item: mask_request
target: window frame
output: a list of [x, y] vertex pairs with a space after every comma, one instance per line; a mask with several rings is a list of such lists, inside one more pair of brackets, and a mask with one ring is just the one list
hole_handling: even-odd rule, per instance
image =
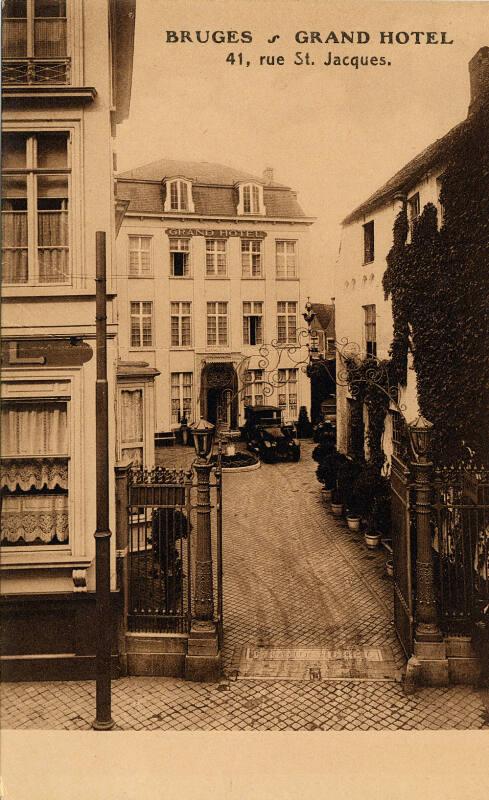
[[[299, 370], [295, 367], [285, 367], [277, 369], [277, 405], [281, 410], [285, 420], [294, 421], [298, 420], [299, 404]], [[295, 404], [291, 404], [290, 399], [291, 394], [290, 389], [291, 386], [295, 387]], [[281, 391], [281, 387], [285, 389], [285, 403], [280, 401]], [[291, 409], [295, 406], [295, 415], [292, 415]], [[284, 380], [280, 380], [283, 374]]]
[[[170, 300], [170, 349], [193, 349], [192, 311], [192, 301], [184, 300]], [[189, 343], [183, 343], [183, 319], [188, 317], [189, 321]], [[175, 345], [173, 338], [173, 320], [178, 319], [178, 343]], [[183, 312], [183, 304], [188, 304], [189, 308], [188, 314]], [[178, 310], [176, 314], [173, 306], [178, 305]]]
[[[264, 263], [262, 239], [258, 239], [241, 237], [240, 241], [241, 257], [241, 279], [260, 279], [264, 278]], [[253, 256], [259, 256], [259, 272], [253, 275]], [[245, 246], [249, 246], [246, 250]], [[255, 250], [252, 246], [255, 245]]]
[[[181, 213], [195, 213], [192, 189], [192, 181], [182, 176], [174, 176], [164, 180], [165, 189], [166, 193], [163, 211], [176, 214]], [[186, 186], [186, 201], [185, 205], [182, 204], [183, 186]], [[174, 206], [173, 199], [173, 187], [176, 186], [176, 192], [177, 202]]]
[[[256, 346], [260, 346], [264, 344], [264, 300], [256, 301], [244, 300], [242, 303], [242, 317], [243, 319], [242, 334], [243, 345], [252, 347]], [[251, 330], [249, 322], [250, 318], [259, 319], [261, 320], [260, 342], [255, 334], [256, 341], [252, 343], [251, 340]], [[250, 313], [245, 311], [245, 305], [251, 305], [251, 309]], [[255, 307], [258, 303], [260, 307], [260, 313], [256, 312]]]
[[[154, 305], [152, 300], [135, 300], [131, 299], [129, 302], [129, 326], [130, 348], [132, 350], [153, 350], [155, 346], [154, 337]], [[151, 342], [144, 344], [144, 336], [143, 319], [149, 317], [150, 323]], [[139, 318], [139, 332], [140, 344], [134, 344], [133, 339], [133, 318]], [[151, 309], [149, 313], [143, 313], [143, 304], [147, 304], [151, 306]], [[135, 303], [139, 305], [139, 314], [134, 314], [132, 308]]]
[[[277, 300], [276, 320], [277, 324], [277, 345], [280, 346], [285, 347], [297, 345], [297, 340], [298, 326], [297, 322], [298, 302], [297, 300]], [[285, 339], [280, 339], [280, 321], [281, 317], [284, 317], [285, 323]], [[295, 336], [291, 339], [290, 332], [290, 321], [293, 316], [294, 318]], [[295, 306], [295, 310], [292, 314], [289, 309], [289, 306], [293, 304]], [[285, 311], [280, 311], [280, 305], [285, 304]]]
[[375, 220], [371, 220], [368, 222], [364, 223], [362, 227], [363, 231], [363, 265], [375, 262]]
[[83, 470], [84, 460], [83, 456], [84, 446], [83, 434], [84, 406], [81, 388], [81, 367], [68, 370], [64, 369], [43, 370], [42, 374], [36, 372], [28, 376], [20, 376], [17, 370], [6, 368], [3, 373], [1, 385], [1, 398], [6, 401], [47, 400], [66, 400], [69, 444], [69, 482], [68, 497], [69, 519], [69, 542], [65, 545], [34, 545], [1, 547], [2, 558], [1, 569], [18, 566], [38, 565], [48, 567], [64, 567], [68, 565], [88, 566], [93, 558], [87, 554], [86, 525], [86, 508], [83, 502], [85, 479]]
[[[187, 422], [193, 418], [194, 398], [194, 375], [192, 371], [172, 371], [170, 374], [170, 425], [176, 428], [180, 426], [182, 420], [185, 415], [185, 388], [190, 387], [190, 395], [189, 414], [187, 417]], [[178, 406], [177, 419], [173, 420], [173, 400], [178, 399]], [[178, 387], [178, 398], [173, 397], [173, 390]], [[173, 376], [178, 376], [178, 383], [175, 385], [173, 381]], [[190, 376], [190, 382], [185, 384], [185, 376]]]
[[[206, 276], [208, 278], [222, 278], [227, 277], [227, 239], [217, 237], [207, 238], [205, 240]], [[219, 255], [223, 255], [224, 266], [222, 272], [219, 272]], [[212, 256], [212, 269], [209, 269], [209, 256]], [[212, 244], [216, 245], [213, 249], [208, 246]], [[220, 251], [219, 247], [220, 243], [223, 247]]]
[[[128, 278], [132, 279], [145, 278], [153, 278], [153, 236], [148, 234], [140, 234], [128, 233]], [[142, 262], [142, 255], [145, 251], [141, 249], [141, 240], [144, 239], [148, 240], [149, 246], [147, 251], [148, 253], [148, 270], [144, 273]], [[138, 253], [138, 268], [137, 272], [131, 272], [131, 253]], [[131, 248], [131, 241], [136, 239], [139, 239], [139, 248]]]
[[377, 358], [377, 308], [375, 303], [362, 306], [364, 313], [364, 327], [363, 329], [365, 349], [366, 356], [370, 358]]
[[[18, 86], [44, 86], [48, 89], [52, 86], [76, 86], [82, 84], [83, 27], [82, 23], [83, 5], [72, 0], [66, 0], [65, 17], [51, 17], [51, 19], [65, 19], [65, 54], [58, 56], [42, 56], [34, 54], [34, 19], [43, 19], [43, 17], [34, 17], [34, 0], [27, 0], [27, 16], [17, 19], [26, 19], [26, 55], [10, 56], [2, 57], [4, 69], [11, 61], [13, 70], [18, 65], [25, 64], [26, 81], [20, 80], [4, 80], [4, 88]], [[42, 75], [42, 80], [35, 80], [35, 73], [36, 67], [49, 67], [63, 62], [66, 70], [64, 79], [46, 80], [46, 74]], [[16, 18], [9, 18], [4, 16], [4, 20]]]
[[[243, 407], [250, 406], [263, 405], [265, 400], [264, 385], [266, 382], [266, 374], [264, 369], [254, 368], [245, 371], [244, 380]], [[258, 393], [256, 390], [257, 386], [262, 388]], [[257, 402], [257, 396], [261, 398], [260, 402]], [[251, 393], [247, 393], [249, 389]], [[259, 372], [259, 377], [256, 376]]]
[[259, 216], [264, 216], [266, 212], [263, 195], [263, 186], [255, 181], [244, 181], [237, 184], [238, 192], [238, 199], [237, 214], [248, 217]]
[[[298, 278], [298, 243], [296, 239], [275, 239], [275, 272], [277, 280], [293, 280]], [[279, 274], [279, 265], [278, 263], [279, 259], [278, 246], [280, 245], [284, 245], [284, 251], [283, 255], [284, 261], [283, 270], [284, 268], [284, 274]], [[287, 249], [287, 245], [293, 245], [293, 274], [289, 274], [289, 270]]]
[[[421, 214], [420, 196], [420, 192], [416, 190], [416, 192], [409, 196], [408, 196], [406, 204], [408, 221], [408, 225], [410, 237], [412, 239], [414, 228]], [[413, 211], [417, 211], [417, 213], [413, 213]]]
[[[230, 328], [229, 311], [229, 301], [208, 301], [206, 303], [206, 343], [208, 348], [229, 348], [229, 332]], [[225, 317], [226, 323], [226, 338], [225, 342], [220, 341], [219, 326], [219, 319], [221, 319]], [[209, 337], [209, 319], [215, 319], [215, 324], [216, 342], [210, 342]], [[225, 313], [219, 312], [219, 305], [225, 305], [226, 309]], [[212, 305], [215, 306], [215, 310], [210, 313], [208, 307]]]
[[85, 288], [88, 266], [85, 256], [85, 240], [82, 224], [84, 201], [84, 187], [82, 175], [82, 141], [80, 121], [63, 121], [45, 118], [31, 121], [4, 123], [3, 134], [35, 135], [41, 133], [67, 133], [70, 176], [68, 189], [69, 199], [68, 226], [69, 253], [68, 266], [68, 280], [64, 284], [52, 283], [36, 284], [32, 282], [3, 284], [4, 296], [31, 296], [34, 288], [38, 296], [53, 295], [64, 295], [70, 286], [73, 290]]
[[[170, 277], [178, 279], [187, 279], [191, 277], [191, 237], [178, 237], [170, 236], [169, 241], [170, 267]], [[182, 254], [187, 257], [183, 259], [183, 274], [179, 275], [175, 273], [175, 264], [174, 255], [177, 254]], [[184, 242], [187, 243], [187, 249], [182, 248], [180, 244]], [[178, 243], [177, 247], [174, 246], [174, 242]]]

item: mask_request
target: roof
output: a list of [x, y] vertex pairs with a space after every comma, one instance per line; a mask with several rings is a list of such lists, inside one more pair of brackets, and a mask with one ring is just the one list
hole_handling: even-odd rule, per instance
[[266, 213], [264, 217], [279, 218], [307, 218], [297, 200], [296, 193], [286, 186], [274, 182], [267, 183], [253, 175], [224, 165], [205, 162], [189, 162], [163, 159], [119, 174], [117, 182], [117, 201], [125, 200], [129, 201], [128, 212], [164, 214], [164, 193], [162, 189], [162, 182], [165, 178], [182, 177], [192, 181], [192, 193], [195, 211], [194, 216], [236, 217], [238, 198], [236, 184], [245, 181], [252, 181], [263, 186], [263, 196]]
[[410, 161], [364, 202], [359, 206], [344, 219], [342, 224], [347, 225], [370, 213], [379, 207], [392, 200], [397, 193], [408, 193], [428, 171], [442, 165], [448, 159], [450, 151], [464, 133], [468, 124], [466, 119], [453, 128], [445, 135], [431, 144]]
[[[329, 305], [318, 303], [311, 303], [312, 309], [316, 315], [315, 319], [312, 323], [313, 327], [319, 328], [326, 332], [331, 331], [334, 335], [335, 325], [335, 309], [334, 305]], [[316, 322], [316, 327], [314, 324]]]
[[[199, 183], [215, 185], [232, 186], [241, 181], [252, 181], [262, 185], [266, 182], [252, 174], [228, 166], [204, 161], [199, 162], [179, 160], [161, 159], [122, 173], [118, 177], [140, 180], [160, 181], [165, 178], [172, 177], [184, 177], [195, 183]], [[285, 188], [290, 188], [272, 181], [271, 186]]]

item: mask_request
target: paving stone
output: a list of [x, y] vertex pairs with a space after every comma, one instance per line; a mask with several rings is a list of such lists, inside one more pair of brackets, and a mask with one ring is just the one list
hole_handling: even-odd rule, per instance
[[[480, 693], [469, 687], [423, 689], [407, 697], [397, 682], [232, 680], [236, 657], [244, 646], [345, 649], [366, 646], [390, 648], [398, 669], [404, 665], [404, 656], [396, 636], [392, 618], [392, 582], [385, 577], [383, 552], [366, 553], [361, 535], [350, 532], [327, 512], [320, 498], [311, 455], [312, 443], [304, 442], [302, 460], [297, 464], [264, 465], [253, 473], [224, 474], [224, 666], [228, 679], [225, 690], [216, 685], [194, 684], [171, 678], [123, 678], [113, 682], [113, 714], [117, 730], [400, 730], [479, 729], [489, 727], [488, 716]], [[0, 686], [3, 728], [88, 730], [94, 717], [95, 682], [6, 683]], [[157, 458], [168, 467], [190, 466], [193, 456], [191, 448], [161, 448]]]

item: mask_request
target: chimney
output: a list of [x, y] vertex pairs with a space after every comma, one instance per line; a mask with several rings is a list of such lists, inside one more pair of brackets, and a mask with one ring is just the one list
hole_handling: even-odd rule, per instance
[[470, 103], [468, 113], [470, 115], [480, 109], [484, 102], [489, 102], [489, 47], [484, 45], [473, 57], [469, 63], [470, 93]]
[[274, 179], [274, 171], [272, 167], [267, 167], [263, 172], [263, 178], [264, 182], [268, 185], [272, 184]]

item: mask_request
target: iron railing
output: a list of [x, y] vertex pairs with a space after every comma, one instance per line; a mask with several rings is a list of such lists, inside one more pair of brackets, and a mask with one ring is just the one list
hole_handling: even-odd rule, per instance
[[44, 85], [60, 84], [65, 85], [70, 83], [70, 67], [71, 63], [69, 58], [58, 59], [45, 59], [33, 58], [11, 59], [4, 58], [2, 62], [2, 80], [5, 85]]
[[192, 483], [191, 473], [156, 468], [152, 470], [133, 469], [130, 474], [128, 515], [129, 520], [128, 573], [128, 630], [148, 632], [185, 632], [189, 630], [191, 603], [191, 518], [190, 491]]
[[447, 634], [471, 635], [474, 623], [480, 620], [489, 602], [489, 475], [486, 470], [471, 466], [462, 465], [454, 469], [435, 469], [434, 490], [434, 544], [438, 574], [440, 619], [443, 631]]

